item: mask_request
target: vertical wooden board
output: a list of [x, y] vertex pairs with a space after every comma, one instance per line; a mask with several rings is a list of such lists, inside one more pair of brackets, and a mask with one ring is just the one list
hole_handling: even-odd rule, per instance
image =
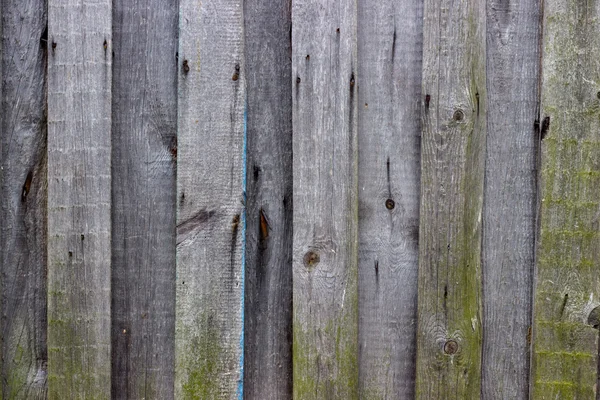
[[178, 121], [177, 216], [176, 353], [175, 397], [179, 399], [241, 398], [243, 374], [243, 320], [245, 209], [245, 91], [242, 2], [237, 0], [219, 0], [208, 2], [180, 0]]
[[0, 174], [2, 181], [0, 192], [0, 266], [2, 273], [2, 367], [1, 372], [2, 392], [0, 398], [15, 399], [45, 399], [47, 390], [46, 305], [46, 131], [46, 99], [47, 23], [46, 2], [42, 0], [11, 0], [2, 2], [2, 24], [3, 28], [2, 53], [2, 120], [0, 140]]
[[244, 2], [246, 71], [248, 104], [247, 119], [248, 152], [247, 167], [250, 172], [248, 178], [247, 198], [246, 261], [244, 398], [258, 400], [291, 398], [292, 394], [292, 128], [291, 49], [290, 33], [291, 27], [291, 0], [276, 2], [268, 0], [252, 0]]
[[293, 224], [293, 387], [294, 399], [354, 399], [358, 397], [358, 349], [357, 230], [358, 220], [357, 193], [357, 77], [356, 1], [329, 2], [316, 0], [293, 0], [292, 6], [293, 157]]
[[485, 21], [485, 8], [478, 0], [458, 2], [426, 0], [424, 12], [423, 111], [419, 256], [416, 399], [476, 399], [480, 397], [481, 337], [482, 304], [481, 293], [481, 235], [486, 125]]
[[49, 0], [48, 15], [48, 291], [48, 361], [49, 399], [81, 398], [97, 399], [110, 397], [110, 332], [111, 176], [111, 18], [111, 0]]
[[359, 179], [359, 305], [360, 387], [362, 399], [414, 399], [416, 341], [416, 322], [419, 216], [421, 74], [422, 60], [423, 7], [421, 1], [405, 0], [401, 1], [359, 1], [358, 16], [358, 55], [359, 75], [361, 80], [358, 105]]
[[600, 75], [600, 3], [594, 2], [583, 3], [571, 0], [545, 0], [544, 5], [540, 139], [541, 153], [541, 200], [534, 313], [534, 336], [532, 395], [533, 399], [580, 398], [595, 398], [597, 387], [598, 339], [598, 308], [600, 304], [600, 276], [597, 269], [600, 262]]
[[517, 1], [509, 3], [499, 0], [487, 3], [487, 142], [483, 223], [483, 282], [484, 304], [482, 386], [482, 396], [487, 399], [527, 398], [529, 378], [529, 351], [535, 238], [536, 188], [536, 140], [534, 124], [538, 114], [539, 58], [539, 31], [540, 5], [538, 1]]
[[176, 134], [177, 112], [177, 45], [178, 11], [177, 1], [151, 0], [119, 0], [113, 2], [113, 42], [112, 163], [112, 346], [112, 398], [173, 399], [174, 393], [175, 255], [175, 165], [177, 154]]

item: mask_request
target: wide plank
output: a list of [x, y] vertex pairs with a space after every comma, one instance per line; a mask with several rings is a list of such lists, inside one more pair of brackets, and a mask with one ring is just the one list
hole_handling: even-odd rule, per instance
[[47, 195], [46, 174], [46, 99], [47, 25], [46, 1], [40, 0], [19, 1], [3, 1], [2, 26], [2, 91], [0, 147], [0, 180], [0, 268], [2, 272], [2, 365], [1, 372], [2, 392], [0, 398], [13, 399], [45, 399], [47, 394], [46, 299], [46, 208]]
[[89, 399], [106, 399], [110, 397], [111, 351], [110, 345], [111, 207], [111, 152], [112, 2], [108, 0], [49, 0], [48, 5], [48, 274], [48, 375], [50, 399], [84, 398]]
[[179, 27], [177, 188], [177, 247], [175, 365], [175, 397], [179, 399], [224, 399], [241, 398], [243, 389], [243, 350], [245, 211], [245, 129], [246, 93], [242, 2], [235, 0], [217, 0], [210, 2], [181, 0]]
[[291, 398], [292, 392], [292, 161], [292, 108], [291, 61], [290, 57], [291, 1], [251, 0], [244, 2], [244, 18], [247, 95], [248, 177], [247, 200], [245, 320], [244, 395], [246, 399], [275, 400]]
[[529, 370], [530, 330], [532, 311], [532, 294], [536, 220], [536, 142], [534, 122], [537, 118], [539, 93], [539, 31], [540, 5], [539, 1], [521, 0], [508, 3], [501, 0], [487, 2], [487, 94], [488, 98], [487, 129], [487, 151], [486, 156], [483, 225], [483, 283], [484, 303], [482, 385], [482, 397], [488, 399], [527, 398], [529, 387]]
[[579, 398], [596, 398], [598, 358], [598, 312], [600, 305], [600, 275], [597, 268], [600, 262], [600, 60], [597, 56], [600, 50], [600, 3], [584, 3], [572, 0], [545, 0], [544, 5], [541, 104], [539, 128], [540, 154], [540, 229], [537, 245], [537, 264], [534, 309], [532, 399]]
[[358, 110], [359, 176], [359, 303], [360, 389], [362, 397], [370, 399], [414, 399], [416, 341], [416, 324], [420, 182], [421, 87], [423, 16], [423, 2], [411, 0], [367, 0], [358, 3], [358, 68], [360, 79]]
[[476, 399], [480, 397], [482, 328], [481, 255], [482, 216], [486, 128], [486, 93], [485, 42], [486, 24], [484, 4], [476, 0], [451, 1], [426, 0], [424, 11], [423, 80], [422, 93], [421, 192], [420, 215], [416, 392], [416, 399]]
[[112, 155], [112, 396], [116, 399], [172, 399], [174, 395], [175, 259], [175, 205], [176, 193], [175, 170], [177, 154], [176, 130], [177, 116], [177, 50], [178, 10], [177, 1], [153, 0], [114, 0], [113, 14]]
[[357, 155], [357, 106], [358, 94], [356, 1], [346, 0], [335, 2], [324, 2], [316, 0], [293, 0], [292, 5], [292, 77], [293, 97], [293, 328], [293, 392], [296, 399], [358, 399], [358, 282], [357, 261], [358, 256]]

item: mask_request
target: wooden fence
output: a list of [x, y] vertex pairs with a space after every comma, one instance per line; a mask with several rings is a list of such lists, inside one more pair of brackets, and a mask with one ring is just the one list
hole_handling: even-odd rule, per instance
[[445, 399], [596, 399], [600, 307], [600, 1], [567, 0], [2, 0], [0, 175], [1, 361], [1, 399]]

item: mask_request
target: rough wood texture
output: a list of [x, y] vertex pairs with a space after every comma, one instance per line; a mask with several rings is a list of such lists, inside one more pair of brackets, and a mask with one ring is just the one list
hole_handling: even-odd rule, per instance
[[273, 400], [292, 398], [292, 387], [292, 138], [291, 48], [290, 35], [291, 23], [290, 0], [274, 2], [270, 0], [252, 0], [244, 2], [246, 70], [248, 98], [247, 124], [248, 146], [248, 183], [246, 269], [244, 395], [246, 399]]
[[47, 387], [46, 312], [46, 134], [46, 47], [47, 25], [45, 0], [12, 0], [3, 2], [2, 24], [3, 28], [2, 59], [2, 120], [0, 140], [0, 175], [2, 182], [0, 186], [0, 261], [2, 288], [2, 367], [1, 372], [2, 392], [0, 398], [13, 399], [45, 399]]
[[245, 91], [242, 2], [235, 0], [218, 0], [200, 3], [192, 0], [180, 0], [180, 9], [177, 198], [178, 209], [177, 220], [176, 355], [175, 397], [179, 399], [242, 398], [243, 339], [243, 317], [245, 218]]
[[483, 282], [484, 304], [482, 382], [482, 397], [486, 399], [526, 399], [528, 393], [532, 282], [534, 258], [536, 199], [536, 140], [534, 126], [538, 111], [539, 47], [539, 29], [540, 5], [538, 1], [522, 0], [508, 3], [502, 0], [487, 2], [487, 145], [483, 224]]
[[478, 0], [470, 0], [454, 3], [450, 1], [426, 0], [424, 12], [423, 95], [423, 126], [421, 170], [421, 194], [420, 215], [416, 399], [478, 399], [480, 394], [482, 300], [481, 295], [481, 231], [486, 125], [485, 29], [485, 7]]
[[534, 399], [577, 398], [591, 399], [595, 397], [597, 379], [598, 331], [592, 327], [599, 324], [597, 308], [600, 304], [600, 276], [597, 269], [600, 262], [600, 102], [600, 60], [597, 56], [600, 50], [600, 3], [569, 0], [546, 0], [544, 4], [541, 111], [540, 116], [541, 164], [541, 201], [534, 313], [535, 311], [532, 393]]
[[112, 160], [112, 292], [112, 397], [118, 399], [172, 399], [174, 395], [174, 350], [175, 296], [175, 165], [177, 154], [176, 132], [177, 112], [177, 36], [178, 14], [177, 1], [153, 0], [115, 0], [113, 4], [113, 47]]
[[49, 0], [48, 15], [48, 261], [48, 374], [50, 399], [98, 399], [110, 397], [110, 369], [111, 362], [110, 329], [111, 179], [111, 59], [111, 0]]
[[358, 17], [358, 63], [361, 82], [358, 101], [359, 185], [359, 302], [360, 385], [361, 398], [372, 399], [414, 399], [414, 389], [416, 345], [416, 325], [419, 213], [421, 75], [423, 14], [422, 2], [413, 0], [393, 1], [370, 0], [359, 2]]
[[292, 8], [292, 39], [293, 133], [293, 201], [294, 205], [293, 260], [293, 337], [294, 399], [356, 399], [358, 395], [358, 346], [357, 233], [358, 217], [357, 194], [357, 81], [356, 2], [352, 0], [343, 0], [337, 3], [312, 0], [294, 0]]

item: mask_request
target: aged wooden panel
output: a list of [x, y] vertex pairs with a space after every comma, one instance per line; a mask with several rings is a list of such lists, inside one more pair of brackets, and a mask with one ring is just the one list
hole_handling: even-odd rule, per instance
[[0, 398], [13, 399], [45, 399], [47, 387], [46, 313], [46, 152], [46, 106], [45, 83], [47, 33], [46, 2], [42, 0], [16, 1], [10, 0], [2, 3], [2, 78], [3, 84], [1, 114], [0, 159], [0, 261], [2, 288], [2, 367], [1, 372], [2, 392]]
[[244, 1], [245, 39], [247, 94], [248, 175], [246, 251], [245, 344], [244, 388], [245, 398], [258, 400], [291, 398], [292, 392], [292, 139], [291, 47], [290, 36], [291, 23], [290, 0], [275, 2], [268, 0]]
[[154, 399], [173, 399], [174, 380], [175, 266], [175, 166], [177, 154], [176, 134], [177, 112], [177, 44], [178, 10], [177, 1], [151, 0], [118, 0], [113, 2], [113, 42], [112, 165], [112, 390], [113, 398]]
[[480, 397], [481, 339], [482, 302], [481, 297], [481, 231], [486, 125], [485, 25], [485, 8], [481, 2], [472, 0], [455, 3], [448, 1], [426, 0], [424, 12], [423, 83], [423, 112], [419, 254], [417, 357], [416, 395], [417, 399], [475, 399]]
[[540, 232], [538, 241], [537, 266], [534, 311], [534, 341], [532, 391], [533, 399], [578, 398], [594, 398], [596, 393], [598, 348], [598, 307], [600, 303], [600, 276], [597, 268], [600, 262], [600, 231], [599, 226], [600, 202], [600, 60], [597, 56], [600, 50], [600, 2], [584, 3], [572, 0], [546, 0], [544, 5], [541, 109], [539, 125], [541, 145]]
[[97, 399], [110, 397], [110, 317], [111, 191], [111, 77], [112, 73], [111, 0], [49, 0], [48, 5], [48, 365], [49, 399], [87, 398]]
[[178, 124], [177, 208], [176, 353], [175, 397], [185, 399], [242, 397], [243, 338], [245, 211], [245, 107], [244, 42], [242, 2], [235, 0], [219, 0], [202, 3], [190, 0], [180, 0]]
[[539, 29], [540, 5], [538, 1], [516, 1], [508, 3], [500, 0], [487, 2], [487, 79], [488, 87], [487, 140], [483, 224], [483, 282], [484, 304], [482, 386], [482, 396], [487, 399], [508, 399], [527, 398], [529, 379], [529, 330], [531, 323], [531, 294], [534, 258], [536, 199], [536, 140], [534, 124], [538, 114], [539, 52]]
[[356, 2], [348, 0], [332, 3], [310, 0], [294, 0], [292, 7], [292, 23], [293, 150], [294, 221], [293, 244], [293, 340], [294, 398], [309, 399], [358, 398], [358, 349], [357, 230], [358, 220], [357, 193], [357, 93], [358, 88], [356, 26]]
[[393, 1], [369, 1], [358, 2], [358, 58], [360, 85], [358, 106], [359, 180], [359, 302], [360, 385], [361, 396], [368, 399], [414, 399], [416, 341], [416, 322], [419, 216], [420, 140], [421, 130], [420, 121], [423, 11], [422, 2], [413, 0]]

